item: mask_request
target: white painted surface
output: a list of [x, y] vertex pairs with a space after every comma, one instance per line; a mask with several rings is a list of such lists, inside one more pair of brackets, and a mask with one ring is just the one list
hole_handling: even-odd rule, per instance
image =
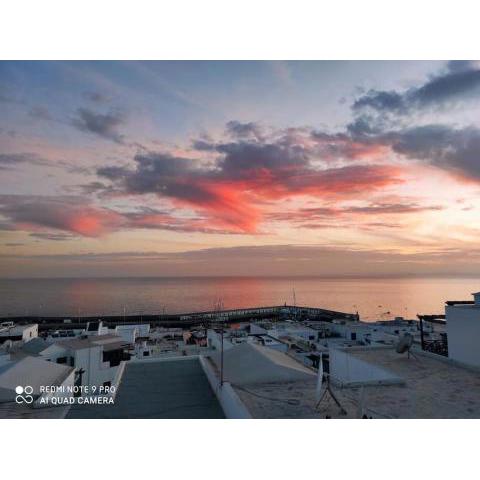
[[404, 381], [393, 373], [385, 369], [369, 363], [357, 358], [345, 351], [338, 349], [330, 349], [330, 377], [334, 383], [345, 385], [371, 385], [405, 383]]
[[199, 360], [205, 374], [213, 390], [214, 391], [226, 417], [232, 419], [248, 419], [252, 418], [250, 413], [229, 382], [224, 382], [223, 386], [220, 386], [220, 380], [216, 375], [212, 367], [204, 356], [200, 356]]
[[446, 327], [448, 343], [449, 358], [456, 361], [468, 365], [480, 367], [480, 349], [479, 345], [480, 339], [480, 305], [460, 305], [446, 306], [445, 310], [446, 316]]
[[[207, 338], [208, 346], [220, 351], [221, 349], [221, 345], [222, 341], [221, 338], [221, 334], [216, 332], [216, 331], [209, 329], [207, 332]], [[224, 335], [223, 343], [223, 347], [224, 351], [226, 351], [234, 347], [234, 345], [226, 338], [224, 337], [227, 335]]]

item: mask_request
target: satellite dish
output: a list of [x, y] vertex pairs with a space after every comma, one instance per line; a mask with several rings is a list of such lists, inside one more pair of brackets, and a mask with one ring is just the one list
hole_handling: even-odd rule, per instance
[[409, 352], [413, 344], [413, 340], [414, 340], [412, 335], [408, 333], [405, 333], [399, 340], [396, 346], [396, 352], [400, 354], [402, 354], [406, 352]]

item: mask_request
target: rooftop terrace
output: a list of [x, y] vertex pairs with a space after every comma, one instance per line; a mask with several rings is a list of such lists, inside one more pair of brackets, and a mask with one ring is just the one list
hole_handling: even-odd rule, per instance
[[113, 405], [73, 405], [66, 418], [172, 418], [176, 419], [189, 418], [224, 418], [223, 412], [212, 390], [197, 358], [163, 361], [152, 361], [127, 363]]
[[333, 391], [348, 414], [343, 415], [328, 394], [317, 410], [315, 397], [316, 379], [297, 382], [280, 382], [251, 385], [242, 389], [235, 387], [238, 394], [254, 418], [359, 418], [363, 413], [372, 418], [480, 418], [480, 372], [459, 366], [446, 359], [429, 354], [415, 353], [416, 358], [396, 353], [393, 348], [352, 348], [347, 350], [352, 360], [357, 359], [389, 371], [393, 375], [402, 379], [403, 383], [348, 387], [340, 385], [332, 385]]

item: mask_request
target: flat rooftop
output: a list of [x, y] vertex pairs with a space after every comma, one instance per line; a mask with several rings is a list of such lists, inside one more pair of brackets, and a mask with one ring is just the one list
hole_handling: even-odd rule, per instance
[[405, 382], [404, 386], [388, 386], [364, 387], [365, 397], [365, 405], [394, 418], [480, 418], [480, 372], [473, 369], [461, 367], [444, 357], [429, 355], [414, 351], [415, 358], [403, 354], [399, 354], [392, 348], [385, 349], [353, 349], [350, 353], [354, 357], [385, 369], [402, 378]]
[[77, 338], [57, 340], [53, 342], [55, 344], [71, 350], [80, 350], [97, 346], [104, 346], [103, 351], [125, 348], [131, 345], [130, 343], [123, 340], [121, 336], [113, 334], [107, 334], [103, 335], [94, 335], [83, 338]]
[[113, 405], [73, 405], [66, 418], [138, 418], [142, 419], [155, 418], [192, 419], [224, 418], [223, 411], [214, 394], [199, 362], [198, 358], [189, 359], [136, 362], [127, 363]]
[[353, 388], [332, 385], [332, 390], [348, 414], [343, 416], [332, 398], [327, 395], [317, 410], [315, 397], [316, 379], [296, 382], [279, 382], [250, 385], [245, 388], [233, 387], [254, 418], [349, 418], [359, 418], [360, 399], [363, 394], [364, 413], [369, 417], [378, 418], [480, 418], [480, 372], [458, 366], [443, 357], [436, 358], [416, 352], [416, 358], [408, 359], [406, 354], [400, 355], [391, 348], [376, 349], [367, 347], [347, 349], [350, 354], [359, 359], [390, 371], [404, 380], [404, 385], [386, 385], [364, 386], [363, 390], [357, 386]]
[[5, 336], [15, 336], [22, 335], [25, 329], [31, 328], [36, 326], [36, 324], [29, 324], [25, 325], [17, 325], [6, 327], [1, 327], [0, 330], [0, 336], [4, 337]]

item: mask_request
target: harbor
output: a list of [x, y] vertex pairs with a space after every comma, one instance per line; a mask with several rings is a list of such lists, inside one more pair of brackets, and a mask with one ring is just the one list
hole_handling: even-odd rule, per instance
[[291, 317], [300, 320], [308, 319], [315, 321], [331, 321], [335, 319], [350, 321], [359, 319], [357, 313], [347, 313], [312, 307], [294, 306], [286, 305], [209, 311], [172, 314], [145, 315], [141, 314], [131, 315], [84, 316], [80, 317], [23, 316], [5, 317], [0, 319], [5, 322], [12, 322], [19, 325], [33, 323], [38, 323], [40, 332], [58, 328], [66, 329], [75, 328], [85, 328], [88, 322], [95, 321], [100, 318], [109, 327], [125, 324], [141, 324], [147, 322], [153, 326], [168, 327], [189, 327], [219, 320], [226, 323], [232, 323], [248, 319], [267, 319], [276, 320], [287, 317]]

